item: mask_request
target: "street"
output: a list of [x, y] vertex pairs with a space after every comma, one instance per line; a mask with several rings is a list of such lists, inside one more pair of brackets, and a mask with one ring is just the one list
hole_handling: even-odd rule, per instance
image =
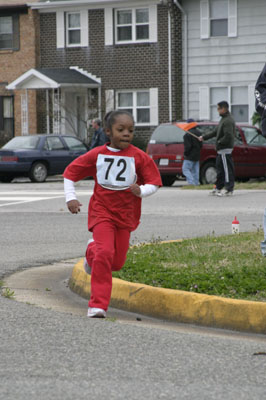
[[[26, 282], [41, 274], [47, 265], [46, 279], [50, 272], [53, 283], [52, 292], [64, 292], [64, 303], [73, 304], [71, 309], [60, 310], [59, 301], [42, 308], [36, 303], [23, 303], [0, 296], [1, 323], [0, 328], [1, 382], [0, 399], [105, 399], [240, 399], [260, 399], [265, 397], [266, 338], [262, 335], [253, 335], [181, 325], [175, 327], [165, 326], [147, 321], [121, 322], [115, 319], [95, 320], [86, 318], [86, 300], [80, 299], [67, 288], [61, 289], [64, 274], [59, 269], [71, 271], [71, 265], [65, 265], [63, 260], [83, 258], [86, 243], [91, 234], [87, 232], [87, 203], [93, 189], [92, 181], [82, 181], [76, 185], [78, 197], [83, 205], [80, 215], [72, 215], [67, 211], [64, 199], [62, 180], [51, 179], [43, 184], [32, 184], [25, 181], [8, 184], [0, 184], [1, 257], [0, 262], [0, 280], [16, 271], [27, 272]], [[240, 231], [251, 231], [261, 227], [265, 203], [265, 191], [238, 191], [230, 198], [209, 197], [207, 191], [181, 190], [178, 181], [173, 187], [160, 189], [154, 196], [143, 200], [142, 219], [140, 227], [132, 234], [131, 243], [182, 238], [210, 234], [230, 234], [232, 221], [236, 215], [240, 223]], [[59, 267], [53, 269], [53, 265], [62, 263]], [[84, 307], [84, 314], [78, 307]]]

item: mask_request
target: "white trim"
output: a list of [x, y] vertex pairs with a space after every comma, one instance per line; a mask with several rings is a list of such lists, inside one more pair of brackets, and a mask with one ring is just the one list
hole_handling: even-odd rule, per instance
[[[44, 88], [58, 88], [60, 85], [56, 82], [34, 69], [30, 69], [30, 70], [23, 74], [18, 78], [12, 82], [7, 86], [5, 87], [9, 90], [13, 90], [27, 88], [33, 89]], [[38, 87], [39, 86], [35, 85], [32, 87], [27, 87], [27, 82], [28, 82], [34, 77], [38, 78], [41, 81], [46, 83], [46, 86], [42, 86]]]
[[[158, 88], [148, 88], [146, 89], [126, 89], [116, 90], [115, 96], [116, 98], [116, 109], [121, 109], [119, 110], [128, 109], [132, 109], [132, 111], [136, 126], [157, 126], [158, 124]], [[124, 106], [126, 107], [119, 107], [118, 101], [118, 97], [119, 93], [131, 93], [133, 96], [133, 105], [130, 107]], [[145, 108], [149, 109], [150, 113], [150, 121], [145, 123], [146, 122], [137, 122], [137, 109], [142, 109], [140, 108]], [[148, 92], [149, 94], [149, 105], [140, 107], [137, 106], [137, 93], [139, 93], [140, 92]]]
[[[157, 42], [157, 5], [148, 6], [147, 4], [143, 5], [139, 6], [129, 6], [129, 5], [125, 8], [120, 7], [115, 9], [114, 22], [114, 30], [115, 44], [119, 45], [122, 44], [150, 43]], [[132, 20], [131, 24], [129, 24], [132, 28], [132, 40], [118, 40], [117, 35], [117, 11], [128, 10], [132, 12]], [[149, 35], [148, 39], [136, 39], [136, 29], [137, 25], [136, 18], [136, 9], [148, 9], [149, 18], [148, 22], [142, 25], [148, 25], [149, 29]]]
[[108, 7], [104, 9], [104, 21], [105, 27], [104, 25], [105, 33], [105, 45], [113, 45], [113, 35], [114, 37], [113, 30], [113, 9], [110, 7]]
[[27, 135], [29, 134], [28, 129], [29, 129], [28, 120], [28, 93], [26, 89], [24, 94], [23, 92], [21, 95], [21, 134], [22, 136]]
[[254, 93], [255, 91], [255, 84], [252, 84], [248, 85], [248, 97], [249, 115], [249, 123], [252, 123], [252, 117], [255, 111], [255, 97]]
[[[77, 9], [77, 7], [87, 6], [89, 8], [96, 8], [94, 9], [104, 8], [109, 6], [116, 7], [120, 7], [124, 5], [127, 6], [127, 2], [124, 0], [114, 0], [116, 1], [108, 0], [95, 0], [72, 0], [68, 1], [63, 1], [45, 2], [27, 3], [28, 8], [44, 10], [40, 12], [53, 12], [57, 9], [66, 8], [73, 8]], [[162, 0], [145, 0], [145, 5], [156, 4], [160, 4]], [[143, 0], [133, 0], [130, 5], [138, 6], [143, 5]]]
[[94, 75], [77, 66], [70, 66], [69, 69], [71, 69], [75, 70], [80, 73], [89, 78], [95, 81], [100, 85], [101, 85], [101, 78], [98, 78]]
[[201, 39], [208, 39], [210, 36], [210, 28], [209, 9], [209, 1], [207, 0], [201, 0], [200, 3], [200, 28], [201, 26], [200, 34]]
[[65, 44], [65, 32], [64, 11], [60, 10], [56, 12], [56, 38], [57, 48], [64, 48]]
[[237, 0], [228, 0], [228, 37], [236, 37], [237, 35]]
[[171, 15], [169, 10], [168, 12], [168, 86], [169, 102], [168, 100], [169, 106], [169, 120], [171, 123], [172, 119], [172, 51], [171, 46], [172, 48], [171, 31]]
[[158, 121], [158, 88], [150, 88], [150, 125], [157, 126], [159, 122]]
[[153, 5], [149, 6], [149, 42], [151, 43], [155, 42], [155, 44], [158, 40], [157, 33], [158, 35], [158, 31], [157, 12], [157, 5]]
[[108, 89], [110, 90], [105, 90], [105, 110], [107, 114], [109, 111], [113, 111], [115, 108], [115, 104], [114, 100], [115, 100], [114, 94], [114, 90], [112, 89]]
[[207, 86], [203, 86], [205, 87], [199, 87], [199, 119], [202, 120], [209, 120], [210, 118], [210, 98], [209, 87]]

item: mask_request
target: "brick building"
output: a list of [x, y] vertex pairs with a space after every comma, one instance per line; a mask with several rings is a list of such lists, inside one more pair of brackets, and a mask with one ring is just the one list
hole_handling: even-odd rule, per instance
[[[16, 135], [20, 135], [22, 130], [22, 124], [26, 122], [23, 119], [23, 113], [21, 109], [21, 105], [25, 99], [25, 93], [20, 91], [11, 91], [6, 89], [7, 85], [30, 68], [36, 67], [39, 57], [39, 15], [37, 11], [32, 9], [26, 4], [25, 0], [0, 0], [0, 147], [11, 138]], [[36, 91], [28, 91], [28, 114], [24, 116], [29, 121], [28, 132], [33, 133], [37, 131], [36, 98]]]
[[[154, 127], [159, 123], [182, 118], [182, 58], [181, 13], [175, 2], [171, 0], [160, 1], [156, 0], [119, 0], [115, 1], [105, 0], [69, 0], [57, 1], [32, 3], [32, 13], [38, 11], [40, 26], [40, 61], [38, 66], [42, 76], [38, 75], [39, 87], [36, 83], [37, 68], [21, 76], [11, 84], [8, 88], [30, 90], [35, 87], [38, 103], [38, 133], [54, 132], [55, 123], [51, 123], [56, 113], [61, 133], [75, 134], [86, 141], [88, 121], [95, 117], [103, 118], [104, 114], [110, 110], [120, 108], [128, 110], [134, 114], [137, 137], [146, 141]], [[70, 81], [62, 83], [59, 79], [53, 87], [47, 83], [47, 71], [56, 71], [61, 76], [66, 76], [73, 67], [81, 74], [93, 80], [95, 84], [76, 84]], [[48, 113], [52, 118], [47, 118]]]

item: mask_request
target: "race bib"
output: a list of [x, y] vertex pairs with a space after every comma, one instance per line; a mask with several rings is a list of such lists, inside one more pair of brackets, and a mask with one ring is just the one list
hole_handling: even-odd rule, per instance
[[136, 182], [136, 178], [135, 161], [134, 157], [128, 157], [116, 155], [109, 155], [99, 154], [97, 160], [96, 166], [97, 170], [97, 180], [100, 185], [105, 188], [111, 190], [124, 190], [128, 188], [132, 184]]

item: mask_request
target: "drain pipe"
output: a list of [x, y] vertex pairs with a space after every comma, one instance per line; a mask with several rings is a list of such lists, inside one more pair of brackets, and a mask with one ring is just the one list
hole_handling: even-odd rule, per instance
[[172, 47], [171, 28], [171, 21], [170, 10], [168, 10], [168, 84], [169, 104], [169, 121], [172, 122]]
[[173, 0], [173, 1], [177, 8], [182, 12], [184, 19], [184, 49], [183, 47], [184, 53], [184, 75], [183, 73], [184, 79], [184, 118], [188, 120], [188, 68], [188, 23], [187, 14], [180, 4], [178, 0]]

